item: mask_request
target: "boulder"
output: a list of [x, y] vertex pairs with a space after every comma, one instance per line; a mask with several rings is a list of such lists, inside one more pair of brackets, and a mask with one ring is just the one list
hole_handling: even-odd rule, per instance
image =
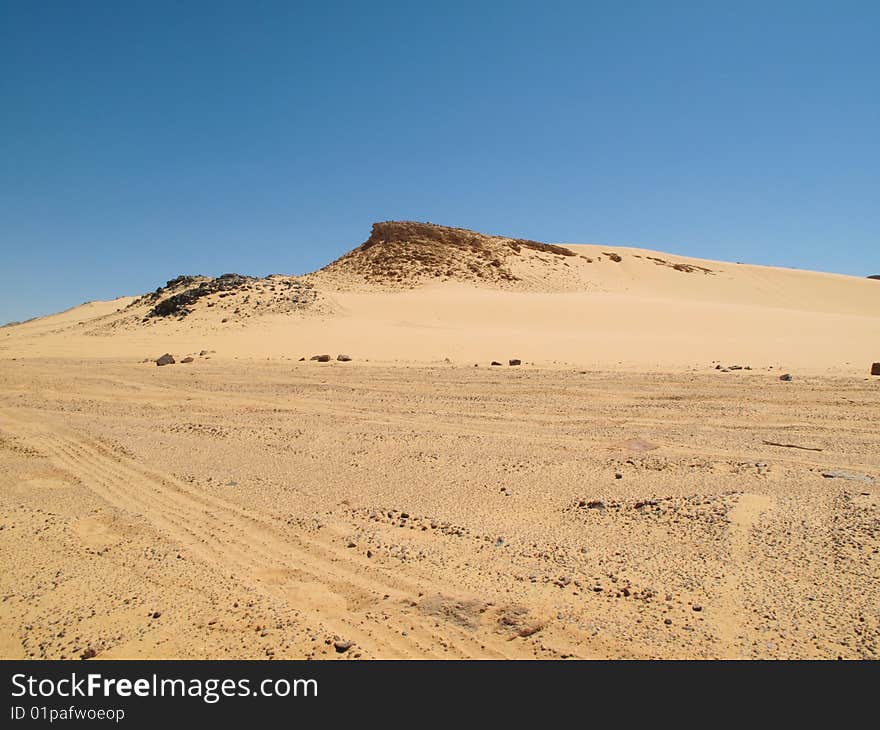
[[323, 354], [321, 355], [315, 355], [310, 358], [311, 361], [324, 362], [328, 362], [331, 360], [331, 356], [327, 354]]
[[166, 353], [160, 357], [155, 361], [158, 366], [162, 366], [170, 364], [175, 364], [175, 358], [170, 354]]
[[341, 362], [347, 362], [351, 361], [352, 358], [348, 355], [344, 354], [339, 354], [336, 359]]
[[876, 362], [872, 364], [871, 369], [871, 375], [876, 376], [880, 376], [880, 362]]
[[510, 359], [509, 362], [509, 366], [517, 366], [521, 365], [521, 360], [519, 359]]

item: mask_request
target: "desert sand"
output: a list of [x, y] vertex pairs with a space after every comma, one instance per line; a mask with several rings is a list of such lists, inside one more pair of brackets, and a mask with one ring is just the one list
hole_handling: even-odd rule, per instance
[[[366, 243], [319, 271], [305, 276], [177, 278], [152, 293], [87, 304], [0, 331], [0, 657], [63, 658], [877, 658], [880, 623], [880, 379], [868, 373], [880, 356], [880, 280], [703, 260], [626, 247], [542, 244], [414, 223], [377, 224]], [[176, 364], [156, 367], [161, 354], [173, 354]]]

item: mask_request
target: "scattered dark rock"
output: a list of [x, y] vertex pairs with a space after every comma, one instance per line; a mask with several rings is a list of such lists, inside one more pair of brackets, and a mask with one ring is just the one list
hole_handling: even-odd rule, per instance
[[876, 363], [872, 363], [871, 370], [871, 375], [874, 376], [880, 376], [880, 362], [874, 362]]
[[491, 366], [501, 366], [501, 363], [497, 361], [492, 361], [491, 364]]
[[791, 374], [785, 373], [787, 374], [780, 375], [779, 378], [780, 381], [788, 382], [792, 381], [793, 378]]
[[517, 366], [521, 365], [521, 360], [519, 359], [510, 359], [509, 362], [509, 366]]
[[166, 353], [160, 357], [155, 361], [158, 366], [162, 366], [170, 364], [175, 364], [175, 358], [170, 354]]
[[86, 660], [94, 658], [98, 653], [95, 649], [90, 647], [83, 651], [80, 657], [82, 660]]
[[216, 293], [239, 289], [248, 284], [253, 279], [237, 274], [225, 274], [219, 277], [198, 283], [198, 277], [188, 276], [181, 276], [167, 282], [164, 288], [160, 288], [149, 297], [154, 301], [169, 291], [185, 287], [182, 291], [162, 299], [148, 312], [147, 317], [164, 317], [175, 316], [184, 317], [192, 311], [191, 306], [200, 298]]
[[344, 354], [339, 354], [336, 359], [341, 362], [347, 362], [351, 361], [352, 358], [348, 355]]
[[830, 479], [840, 479], [870, 484], [874, 484], [875, 478], [869, 475], [858, 474], [842, 470], [830, 470], [821, 472], [822, 477]]
[[311, 361], [324, 362], [328, 362], [331, 360], [331, 356], [327, 354], [323, 354], [321, 355], [315, 355], [310, 358]]
[[355, 643], [348, 641], [336, 640], [333, 645], [337, 653], [344, 653], [348, 651]]
[[161, 617], [161, 612], [157, 611], [156, 611], [152, 613], [151, 616], [153, 619], [157, 619]]
[[665, 620], [664, 618], [664, 624], [668, 626], [672, 625], [672, 621], [670, 618], [666, 618]]
[[203, 357], [209, 354], [209, 351], [207, 350], [201, 350], [199, 354], [199, 356]]
[[306, 360], [306, 358], [304, 357], [300, 357], [302, 358], [299, 358], [300, 363], [301, 362]]
[[691, 609], [695, 612], [701, 612], [702, 610], [702, 606], [698, 604], [694, 604]]
[[180, 361], [184, 364], [189, 363], [190, 363], [194, 362], [194, 358], [190, 356], [189, 356]]

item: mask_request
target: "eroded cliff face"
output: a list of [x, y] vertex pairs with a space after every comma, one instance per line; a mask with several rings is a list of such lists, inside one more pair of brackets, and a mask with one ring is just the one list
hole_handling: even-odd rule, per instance
[[451, 281], [513, 284], [519, 280], [515, 267], [516, 260], [537, 253], [558, 257], [571, 257], [576, 255], [565, 247], [521, 239], [487, 235], [464, 229], [410, 221], [388, 221], [374, 224], [369, 238], [361, 245], [320, 270], [316, 275], [319, 279], [344, 280], [382, 286], [412, 287], [432, 281]]

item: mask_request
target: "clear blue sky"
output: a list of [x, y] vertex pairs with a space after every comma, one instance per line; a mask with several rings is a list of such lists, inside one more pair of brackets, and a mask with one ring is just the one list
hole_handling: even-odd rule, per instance
[[552, 242], [590, 242], [651, 247], [683, 254], [866, 275], [880, 272], [880, 2], [706, 2], [367, 2], [57, 2], [0, 0], [0, 321], [22, 319], [94, 299], [147, 291], [180, 273], [301, 273], [318, 267], [365, 240], [374, 220], [418, 219]]

